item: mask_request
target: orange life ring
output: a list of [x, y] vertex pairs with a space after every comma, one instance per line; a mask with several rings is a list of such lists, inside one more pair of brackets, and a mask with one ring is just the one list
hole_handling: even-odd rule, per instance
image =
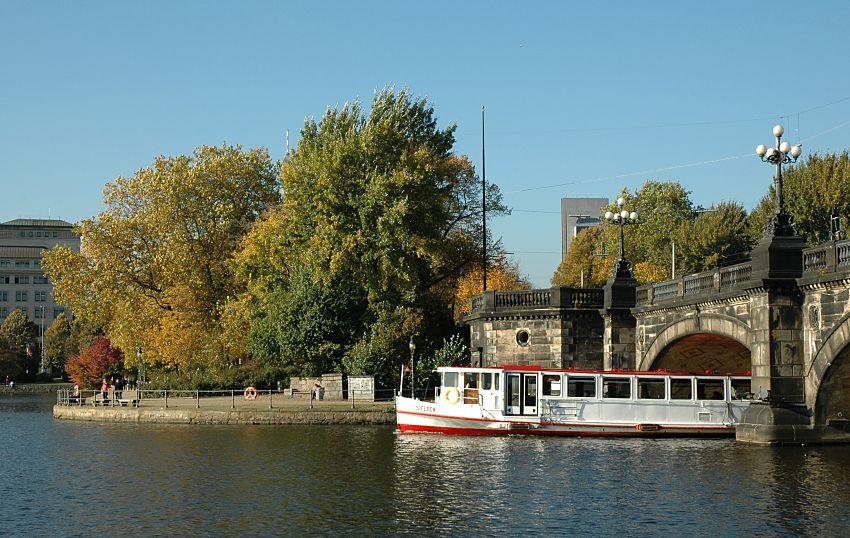
[[258, 393], [256, 389], [252, 386], [248, 386], [244, 391], [244, 396], [245, 400], [252, 401], [256, 399]]

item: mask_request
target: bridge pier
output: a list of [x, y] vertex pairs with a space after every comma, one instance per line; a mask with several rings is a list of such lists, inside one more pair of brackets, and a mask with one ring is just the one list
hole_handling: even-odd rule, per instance
[[803, 276], [803, 251], [806, 243], [800, 236], [769, 233], [764, 237], [752, 251], [752, 284], [748, 286], [753, 338], [751, 349], [752, 369], [752, 391], [758, 399], [748, 408], [736, 430], [736, 438], [740, 441], [764, 444], [797, 443], [802, 432], [811, 430], [812, 414], [806, 405], [804, 382], [804, 353], [802, 311], [803, 298], [796, 281]]
[[636, 321], [632, 311], [636, 304], [636, 294], [637, 282], [632, 273], [629, 264], [624, 260], [620, 260], [611, 276], [603, 288], [604, 297], [603, 302], [603, 308], [599, 311], [604, 323], [603, 338], [603, 368], [608, 369], [635, 369], [637, 364], [636, 345]]

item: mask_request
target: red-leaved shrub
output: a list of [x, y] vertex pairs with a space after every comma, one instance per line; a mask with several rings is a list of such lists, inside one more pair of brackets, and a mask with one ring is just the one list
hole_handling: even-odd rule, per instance
[[123, 355], [120, 349], [112, 347], [109, 338], [101, 336], [96, 339], [89, 348], [85, 350], [79, 355], [71, 357], [67, 362], [65, 367], [66, 371], [73, 382], [84, 388], [95, 388], [100, 387], [102, 378], [119, 370], [123, 360]]

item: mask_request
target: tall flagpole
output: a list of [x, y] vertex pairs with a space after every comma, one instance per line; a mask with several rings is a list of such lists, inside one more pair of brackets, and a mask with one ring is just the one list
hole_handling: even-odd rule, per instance
[[481, 114], [481, 130], [482, 144], [482, 160], [481, 164], [482, 174], [482, 264], [483, 286], [482, 292], [486, 292], [487, 288], [487, 242], [486, 219], [486, 176], [485, 153], [485, 107], [482, 105]]

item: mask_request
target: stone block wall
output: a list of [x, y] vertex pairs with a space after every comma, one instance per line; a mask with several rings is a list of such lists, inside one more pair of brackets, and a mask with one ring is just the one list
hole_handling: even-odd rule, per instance
[[344, 375], [341, 373], [328, 373], [318, 377], [293, 377], [290, 381], [290, 388], [294, 391], [302, 393], [307, 393], [315, 389], [317, 383], [324, 388], [324, 399], [333, 400], [340, 400], [344, 399]]
[[344, 377], [342, 373], [329, 373], [325, 374], [322, 374], [320, 383], [324, 389], [324, 398], [330, 400], [340, 400], [344, 399]]
[[375, 401], [375, 381], [374, 376], [348, 376], [348, 385], [349, 397], [354, 400], [363, 401]]
[[519, 314], [501, 317], [483, 317], [470, 321], [472, 360], [476, 363], [477, 350], [483, 350], [483, 365], [490, 366], [505, 364], [536, 365], [546, 368], [577, 367], [588, 368], [600, 368], [602, 364], [602, 321], [597, 312], [556, 312], [549, 315], [536, 314], [525, 316]]

